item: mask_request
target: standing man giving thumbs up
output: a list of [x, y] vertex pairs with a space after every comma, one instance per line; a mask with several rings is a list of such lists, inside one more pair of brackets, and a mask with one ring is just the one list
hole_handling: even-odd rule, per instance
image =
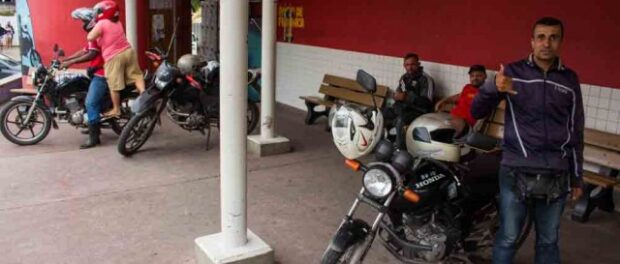
[[584, 129], [584, 112], [579, 80], [575, 72], [563, 65], [559, 56], [564, 35], [563, 23], [556, 18], [546, 17], [537, 21], [533, 26], [531, 42], [532, 53], [526, 59], [509, 64], [505, 67], [501, 65], [495, 81], [484, 85], [472, 103], [471, 114], [476, 119], [484, 118], [495, 109], [501, 100], [506, 99], [505, 125], [502, 145], [503, 153], [499, 174], [500, 196], [500, 227], [496, 236], [493, 252], [493, 264], [511, 263], [516, 251], [516, 242], [523, 226], [528, 209], [535, 218], [536, 232], [535, 263], [540, 264], [560, 263], [558, 243], [559, 224], [567, 196], [571, 192], [573, 200], [582, 196], [583, 135]]

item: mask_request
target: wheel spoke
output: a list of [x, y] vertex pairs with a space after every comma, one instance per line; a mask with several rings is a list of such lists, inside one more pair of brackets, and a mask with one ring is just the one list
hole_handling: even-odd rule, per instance
[[21, 134], [22, 131], [23, 133], [24, 129], [23, 127], [21, 128], [20, 129], [17, 133], [17, 134], [14, 135], [17, 137]]
[[35, 135], [34, 131], [32, 127], [29, 128], [29, 129], [31, 133], [33, 138], [35, 137]]

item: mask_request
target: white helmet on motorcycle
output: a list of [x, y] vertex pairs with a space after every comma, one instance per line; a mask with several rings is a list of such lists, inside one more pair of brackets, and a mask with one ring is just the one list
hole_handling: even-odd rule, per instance
[[406, 134], [406, 144], [408, 152], [415, 157], [428, 157], [433, 159], [451, 162], [459, 162], [461, 155], [461, 148], [458, 144], [454, 144], [454, 137], [456, 133], [456, 129], [452, 126], [450, 121], [451, 117], [449, 113], [429, 113], [420, 116], [416, 119], [408, 126]]
[[372, 152], [375, 146], [381, 139], [383, 128], [383, 117], [380, 111], [370, 110], [368, 115], [362, 114], [361, 110], [352, 105], [343, 105], [335, 112], [331, 125], [331, 129], [334, 142], [341, 154], [348, 159], [356, 159]]

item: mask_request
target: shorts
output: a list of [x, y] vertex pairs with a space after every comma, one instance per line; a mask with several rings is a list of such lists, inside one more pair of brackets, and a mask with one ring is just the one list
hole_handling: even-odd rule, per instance
[[109, 88], [112, 91], [121, 91], [127, 86], [135, 83], [143, 78], [143, 74], [139, 66], [136, 52], [131, 48], [129, 48], [124, 51], [116, 55], [104, 64], [104, 69]]

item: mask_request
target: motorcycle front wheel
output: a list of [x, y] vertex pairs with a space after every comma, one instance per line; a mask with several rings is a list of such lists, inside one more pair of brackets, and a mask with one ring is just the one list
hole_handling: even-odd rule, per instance
[[[51, 128], [52, 120], [52, 116], [46, 111], [38, 105], [32, 102], [16, 101], [9, 101], [0, 111], [0, 120], [1, 122], [0, 131], [6, 139], [15, 144], [20, 145], [34, 145], [46, 138]], [[25, 120], [32, 106], [34, 108], [29, 119]]]
[[136, 153], [141, 148], [151, 135], [157, 122], [157, 118], [155, 109], [133, 116], [123, 129], [118, 142], [117, 147], [118, 152], [124, 156], [130, 156]]
[[355, 252], [361, 248], [362, 244], [363, 243], [359, 242], [350, 245], [342, 252], [335, 251], [334, 249], [330, 248], [327, 249], [322, 257], [321, 264], [356, 264], [360, 262], [352, 260]]

